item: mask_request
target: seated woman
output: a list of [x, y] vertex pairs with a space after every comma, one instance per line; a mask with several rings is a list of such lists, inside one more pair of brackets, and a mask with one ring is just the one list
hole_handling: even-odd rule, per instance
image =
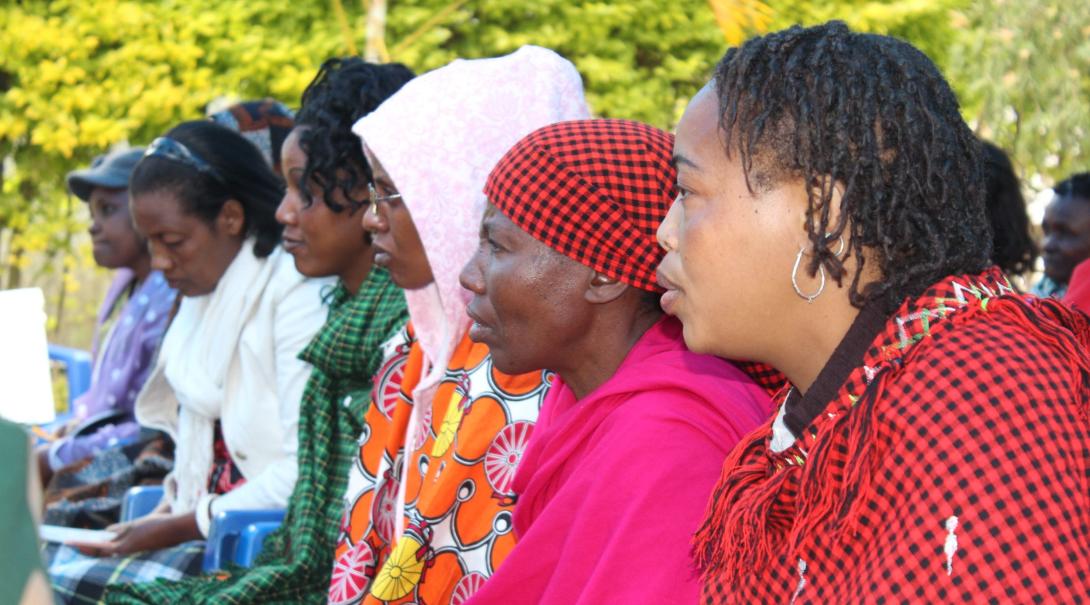
[[[47, 485], [56, 469], [91, 456], [105, 448], [135, 441], [140, 429], [132, 415], [135, 400], [150, 371], [153, 357], [164, 333], [177, 295], [158, 271], [151, 271], [151, 260], [146, 243], [133, 227], [129, 209], [128, 183], [132, 171], [145, 150], [138, 148], [114, 152], [96, 159], [90, 168], [70, 173], [66, 179], [70, 191], [89, 206], [91, 221], [90, 232], [96, 264], [116, 272], [98, 313], [92, 352], [94, 363], [90, 388], [73, 402], [72, 418], [63, 435], [38, 451], [38, 463], [43, 485]], [[62, 516], [50, 522], [63, 523], [72, 520]]]
[[58, 595], [70, 600], [97, 600], [105, 585], [197, 573], [211, 517], [223, 510], [284, 508], [295, 484], [299, 404], [310, 367], [296, 356], [314, 336], [323, 320], [321, 291], [328, 281], [305, 279], [294, 267], [292, 257], [280, 247], [281, 228], [273, 216], [283, 194], [283, 185], [251, 143], [226, 127], [203, 121], [182, 124], [152, 143], [130, 180], [132, 214], [137, 228], [149, 241], [153, 264], [184, 297], [164, 339], [155, 367], [136, 403], [137, 420], [143, 425], [167, 432], [176, 444], [175, 468], [165, 482], [166, 494], [157, 514], [111, 528], [119, 536], [109, 543], [82, 545], [82, 551], [105, 558], [80, 557], [66, 546], [55, 554], [49, 569]]
[[[163, 432], [144, 429], [134, 443], [108, 448], [56, 470], [45, 494], [46, 508], [45, 517], [46, 523], [93, 528], [102, 528], [118, 522], [123, 494], [133, 485], [160, 484], [173, 465], [173, 444]], [[280, 103], [267, 99], [237, 104], [211, 116], [211, 120], [236, 130], [261, 151], [264, 159], [273, 166], [279, 166], [279, 147], [290, 131], [293, 119], [290, 111]], [[132, 230], [128, 205], [128, 183], [131, 165], [125, 172], [124, 182], [119, 185], [125, 192], [125, 224]], [[161, 314], [146, 315], [164, 323], [160, 335], [165, 331], [175, 294]], [[116, 185], [121, 180], [113, 177], [108, 183]], [[148, 354], [148, 371], [153, 354]], [[175, 293], [163, 280], [163, 287]], [[81, 187], [75, 181], [73, 191]], [[149, 275], [162, 275], [157, 270]]]
[[654, 234], [670, 205], [676, 175], [671, 165], [672, 136], [651, 126], [623, 120], [590, 120], [559, 123], [536, 131], [510, 150], [491, 173], [485, 190], [490, 204], [481, 226], [479, 250], [461, 274], [461, 284], [475, 295], [467, 308], [474, 322], [469, 336], [489, 347], [496, 368], [509, 373], [543, 366], [558, 373], [511, 486], [518, 498], [513, 525], [519, 541], [505, 563], [469, 603], [696, 603], [700, 587], [689, 560], [690, 543], [725, 456], [741, 437], [770, 415], [770, 400], [762, 388], [727, 361], [686, 351], [678, 321], [662, 316], [654, 273], [661, 255]]
[[327, 60], [304, 93], [294, 129], [285, 141], [281, 155], [287, 189], [276, 216], [284, 226], [284, 248], [294, 257], [297, 270], [309, 277], [336, 275], [339, 284], [327, 297], [330, 311], [323, 327], [299, 357], [314, 366], [300, 405], [298, 477], [283, 527], [264, 541], [261, 563], [249, 569], [215, 573], [215, 582], [208, 575], [176, 582], [165, 581], [109, 587], [105, 600], [109, 603], [212, 603], [325, 602], [348, 470], [370, 398], [372, 378], [383, 358], [381, 345], [403, 327], [407, 317], [403, 292], [393, 284], [386, 269], [373, 267], [370, 237], [360, 224], [372, 176], [358, 139], [350, 127], [413, 77], [411, 71], [399, 64], [376, 65], [353, 57]]
[[691, 350], [764, 361], [785, 372], [792, 386], [779, 399], [779, 415], [743, 440], [727, 460], [694, 552], [704, 570], [704, 603], [993, 602], [1080, 602], [1090, 591], [1090, 428], [1086, 421], [1090, 375], [1087, 319], [1054, 301], [1015, 294], [1002, 272], [991, 265], [980, 146], [961, 116], [954, 94], [930, 60], [906, 43], [886, 36], [856, 34], [835, 22], [757, 37], [726, 53], [711, 84], [694, 97], [679, 124], [674, 152], [681, 194], [658, 232], [666, 254], [659, 271], [668, 287], [662, 305], [683, 322], [685, 339]]
[[533, 129], [556, 121], [587, 116], [580, 78], [572, 65], [550, 51], [530, 46], [502, 58], [459, 61], [414, 79], [355, 127], [367, 150], [375, 181], [373, 203], [363, 222], [372, 233], [376, 265], [388, 269], [393, 280], [405, 289], [412, 326], [387, 345], [388, 357], [379, 372], [347, 489], [343, 526], [328, 597], [331, 603], [460, 603], [491, 575], [513, 546], [511, 476], [547, 388], [547, 374], [538, 369], [513, 377], [494, 369], [486, 347], [474, 344], [467, 336], [466, 293], [458, 286], [458, 271], [476, 249], [476, 233], [485, 205], [483, 190], [486, 175], [504, 151]]

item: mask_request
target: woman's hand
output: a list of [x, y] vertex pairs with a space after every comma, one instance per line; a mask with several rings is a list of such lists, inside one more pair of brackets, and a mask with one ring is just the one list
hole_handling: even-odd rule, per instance
[[106, 530], [118, 534], [112, 541], [101, 543], [70, 543], [86, 556], [123, 556], [138, 552], [167, 548], [187, 541], [201, 538], [194, 512], [175, 514], [154, 514], [129, 522], [112, 525]]

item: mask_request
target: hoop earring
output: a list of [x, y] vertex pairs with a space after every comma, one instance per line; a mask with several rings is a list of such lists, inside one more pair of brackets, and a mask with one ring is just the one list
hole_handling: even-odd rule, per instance
[[837, 252], [835, 252], [833, 256], [838, 259], [844, 252], [846, 247], [846, 243], [842, 234], [839, 238], [839, 246]]
[[822, 294], [826, 285], [826, 279], [823, 266], [819, 265], [819, 269], [820, 283], [817, 291], [812, 294], [807, 294], [802, 291], [797, 280], [797, 272], [801, 264], [802, 259], [806, 246], [802, 246], [799, 251], [794, 262], [791, 278], [792, 285], [795, 292], [800, 298], [804, 299], [807, 303], [811, 303]]

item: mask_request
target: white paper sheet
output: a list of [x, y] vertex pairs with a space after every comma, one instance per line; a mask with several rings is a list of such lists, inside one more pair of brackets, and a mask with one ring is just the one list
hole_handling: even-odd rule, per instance
[[0, 290], [0, 416], [16, 423], [29, 424], [47, 423], [54, 419], [54, 406], [48, 357], [44, 296], [40, 288]]
[[101, 530], [93, 530], [73, 528], [51, 525], [42, 525], [39, 529], [39, 536], [41, 540], [45, 542], [64, 543], [76, 542], [83, 543], [102, 543], [111, 541], [117, 537], [117, 533]]

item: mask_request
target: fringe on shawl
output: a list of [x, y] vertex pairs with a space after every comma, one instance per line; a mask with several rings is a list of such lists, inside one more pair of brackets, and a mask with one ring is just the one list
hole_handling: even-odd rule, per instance
[[[786, 533], [789, 557], [795, 556], [809, 529], [831, 522], [842, 540], [857, 535], [864, 499], [858, 496], [869, 492], [884, 449], [879, 435], [875, 435], [875, 408], [883, 399], [889, 383], [899, 376], [899, 370], [922, 349], [914, 347], [901, 358], [883, 362], [853, 409], [825, 425], [804, 466], [789, 466], [769, 478], [767, 462], [762, 452], [766, 431], [756, 431], [726, 459], [720, 481], [711, 498], [708, 516], [694, 538], [694, 556], [705, 581], [715, 578], [733, 584], [748, 570], [773, 560], [774, 550]], [[981, 315], [1002, 313], [1071, 360], [1072, 377], [1081, 402], [1079, 410], [1086, 421], [1090, 398], [1090, 319], [1051, 300], [1031, 302], [1012, 296], [985, 300], [947, 318], [947, 330]], [[786, 482], [794, 473], [799, 476], [796, 514], [787, 528], [771, 527], [770, 514]], [[844, 447], [847, 465], [839, 482], [833, 481], [835, 474], [831, 452]]]
[[[755, 564], [760, 550], [767, 557], [772, 552], [760, 538], [765, 533], [769, 510], [786, 476], [786, 470], [767, 485], [761, 485], [768, 479], [767, 467], [761, 454], [764, 446], [764, 431], [754, 431], [734, 448], [725, 461], [720, 479], [709, 500], [709, 509], [703, 524], [693, 538], [693, 556], [698, 568], [706, 578], [730, 570]], [[736, 548], [724, 548], [733, 544]]]
[[994, 299], [986, 303], [985, 311], [989, 313], [996, 311], [998, 307], [1005, 311], [1011, 311], [1012, 320], [1028, 329], [1028, 331], [1059, 351], [1070, 363], [1069, 368], [1081, 402], [1078, 409], [1083, 421], [1090, 420], [1090, 319], [1080, 311], [1070, 309], [1054, 299], [1037, 299], [1032, 303], [1011, 297], [1000, 299]]

